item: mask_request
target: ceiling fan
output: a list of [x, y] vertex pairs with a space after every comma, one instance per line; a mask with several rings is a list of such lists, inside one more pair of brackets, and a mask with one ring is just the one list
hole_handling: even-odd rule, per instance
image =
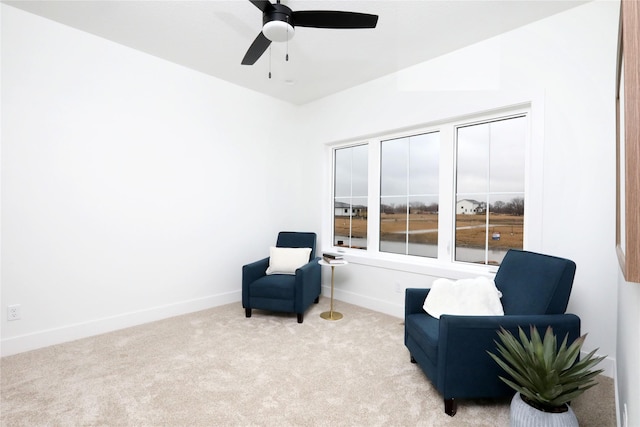
[[263, 28], [249, 48], [242, 61], [242, 65], [253, 65], [262, 55], [270, 45], [272, 41], [277, 42], [289, 41], [294, 35], [296, 26], [333, 29], [344, 29], [375, 28], [379, 16], [370, 14], [340, 11], [293, 11], [287, 6], [280, 4], [280, 0], [273, 4], [267, 0], [250, 0], [250, 2], [263, 12]]

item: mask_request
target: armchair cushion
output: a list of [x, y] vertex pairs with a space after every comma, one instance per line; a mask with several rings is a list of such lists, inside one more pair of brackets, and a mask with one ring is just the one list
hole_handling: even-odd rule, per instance
[[504, 315], [503, 309], [500, 300], [502, 293], [497, 289], [493, 280], [485, 277], [479, 277], [471, 279], [450, 280], [445, 278], [436, 279], [433, 283], [431, 289], [426, 298], [423, 307], [426, 312], [438, 320], [442, 314], [463, 315]]
[[249, 291], [252, 297], [263, 298], [271, 298], [287, 300], [293, 300], [295, 296], [295, 290], [294, 286], [295, 282], [295, 275], [267, 275], [253, 282], [249, 286]]
[[269, 266], [266, 271], [266, 275], [277, 274], [285, 274], [294, 275], [296, 270], [309, 262], [311, 248], [272, 247], [270, 249]]

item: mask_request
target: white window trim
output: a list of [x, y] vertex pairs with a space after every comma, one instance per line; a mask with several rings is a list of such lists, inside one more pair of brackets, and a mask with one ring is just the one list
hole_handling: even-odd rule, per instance
[[[489, 110], [475, 114], [469, 114], [449, 119], [364, 138], [329, 143], [325, 145], [327, 169], [331, 173], [325, 181], [328, 197], [328, 207], [323, 210], [323, 250], [342, 252], [351, 263], [374, 267], [415, 273], [450, 277], [493, 274], [497, 271], [497, 266], [474, 264], [453, 260], [455, 195], [455, 128], [473, 123], [526, 114], [529, 128], [525, 149], [525, 217], [523, 246], [525, 250], [540, 250], [543, 241], [542, 224], [544, 137], [544, 103], [540, 100], [517, 103], [511, 106]], [[432, 258], [380, 252], [378, 247], [380, 214], [378, 209], [380, 200], [380, 141], [439, 131], [442, 143], [440, 149], [439, 204], [441, 208], [438, 223], [438, 258]], [[369, 144], [368, 173], [369, 184], [367, 233], [368, 241], [366, 250], [337, 247], [333, 246], [333, 189], [334, 167], [333, 160], [334, 150], [364, 144]], [[449, 208], [442, 215], [444, 205]]]

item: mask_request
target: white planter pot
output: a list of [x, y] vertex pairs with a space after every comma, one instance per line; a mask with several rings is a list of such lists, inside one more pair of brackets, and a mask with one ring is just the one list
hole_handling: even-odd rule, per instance
[[550, 413], [541, 411], [529, 405], [522, 400], [519, 393], [516, 393], [511, 402], [510, 411], [510, 423], [511, 427], [578, 427], [578, 421], [571, 407], [568, 405], [568, 411], [563, 413]]

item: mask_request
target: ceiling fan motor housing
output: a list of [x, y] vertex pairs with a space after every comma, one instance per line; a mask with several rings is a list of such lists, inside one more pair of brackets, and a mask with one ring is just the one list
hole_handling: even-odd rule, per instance
[[277, 3], [279, 4], [272, 4], [273, 8], [263, 13], [263, 34], [270, 40], [274, 42], [282, 42], [290, 40], [295, 33], [292, 17], [292, 12], [290, 8], [284, 5]]

